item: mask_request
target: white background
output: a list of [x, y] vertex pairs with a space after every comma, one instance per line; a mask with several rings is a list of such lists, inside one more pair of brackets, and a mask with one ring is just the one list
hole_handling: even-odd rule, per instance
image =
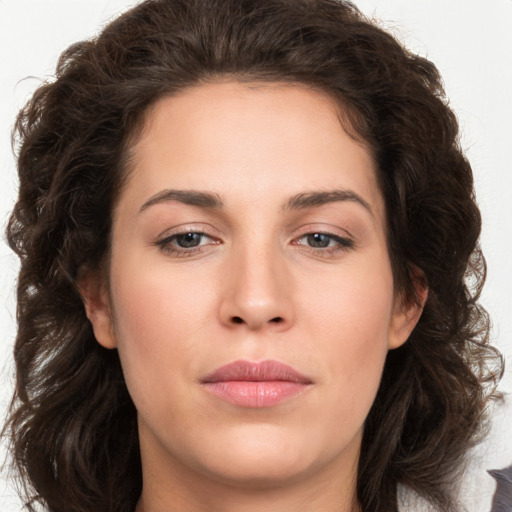
[[[362, 11], [378, 19], [411, 49], [433, 60], [441, 71], [451, 103], [461, 123], [464, 147], [474, 168], [477, 196], [483, 215], [484, 224], [482, 243], [488, 264], [488, 279], [483, 300], [493, 319], [493, 341], [507, 357], [510, 366], [500, 388], [506, 392], [512, 392], [512, 303], [510, 296], [512, 283], [512, 0], [355, 0]], [[10, 146], [10, 134], [16, 113], [44, 77], [51, 75], [60, 52], [75, 41], [93, 36], [101, 26], [118, 13], [135, 4], [136, 0], [0, 0], [0, 225], [4, 231], [8, 213], [14, 204], [16, 193], [15, 163]], [[485, 446], [473, 455], [473, 468], [468, 472], [463, 495], [469, 512], [487, 512], [494, 487], [493, 481], [483, 469], [501, 468], [512, 463], [512, 413], [510, 403], [496, 411], [493, 431]], [[0, 417], [4, 416], [13, 386], [11, 354], [15, 330], [15, 307], [14, 292], [17, 263], [2, 238], [0, 249]], [[0, 508], [2, 512], [18, 511], [22, 509], [4, 472], [0, 485]]]

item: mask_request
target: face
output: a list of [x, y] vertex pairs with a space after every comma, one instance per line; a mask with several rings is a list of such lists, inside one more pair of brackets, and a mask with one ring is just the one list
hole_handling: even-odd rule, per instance
[[387, 351], [405, 342], [419, 314], [417, 306], [407, 306], [395, 295], [385, 232], [385, 211], [370, 152], [343, 130], [338, 109], [326, 95], [298, 86], [213, 83], [192, 88], [174, 97], [161, 99], [149, 112], [146, 125], [132, 151], [133, 168], [114, 211], [109, 283], [83, 286], [87, 310], [99, 343], [119, 351], [126, 382], [137, 409], [144, 470], [256, 486], [309, 479], [321, 474], [355, 474], [363, 424], [377, 392]]

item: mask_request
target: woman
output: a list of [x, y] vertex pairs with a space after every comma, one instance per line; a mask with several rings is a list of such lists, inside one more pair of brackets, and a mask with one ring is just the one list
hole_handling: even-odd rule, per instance
[[480, 227], [470, 168], [458, 146], [456, 120], [444, 101], [438, 73], [431, 63], [405, 51], [393, 38], [365, 20], [352, 5], [331, 1], [171, 1], [147, 1], [109, 25], [96, 40], [73, 46], [62, 56], [56, 81], [40, 88], [18, 119], [20, 194], [8, 228], [9, 241], [22, 260], [18, 289], [19, 329], [16, 348], [17, 388], [10, 419], [13, 452], [29, 494], [51, 511], [268, 510], [397, 511], [397, 486], [405, 486], [445, 510], [455, 510], [454, 481], [466, 452], [482, 432], [484, 410], [501, 372], [497, 353], [487, 345], [487, 316], [477, 303], [485, 268], [477, 244]]

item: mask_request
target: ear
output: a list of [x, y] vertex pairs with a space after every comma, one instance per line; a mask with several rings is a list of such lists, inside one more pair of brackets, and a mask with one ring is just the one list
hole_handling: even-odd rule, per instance
[[393, 313], [391, 321], [388, 342], [388, 349], [391, 350], [399, 347], [405, 343], [409, 337], [421, 316], [428, 296], [428, 289], [422, 272], [418, 269], [414, 269], [411, 273], [411, 278], [416, 290], [416, 297], [411, 299], [405, 299], [401, 293], [396, 295]]
[[112, 315], [112, 311], [106, 278], [100, 276], [100, 272], [96, 272], [86, 271], [79, 280], [78, 285], [84, 304], [86, 315], [91, 323], [96, 340], [105, 348], [112, 349], [117, 346]]

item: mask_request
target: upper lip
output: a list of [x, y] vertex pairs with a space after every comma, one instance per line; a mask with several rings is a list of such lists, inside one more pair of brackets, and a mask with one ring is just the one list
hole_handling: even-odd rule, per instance
[[274, 360], [267, 360], [259, 362], [253, 362], [238, 360], [220, 367], [202, 379], [202, 383], [213, 383], [227, 381], [251, 381], [255, 382], [274, 381], [285, 381], [306, 384], [311, 384], [312, 380], [303, 375], [290, 366]]

